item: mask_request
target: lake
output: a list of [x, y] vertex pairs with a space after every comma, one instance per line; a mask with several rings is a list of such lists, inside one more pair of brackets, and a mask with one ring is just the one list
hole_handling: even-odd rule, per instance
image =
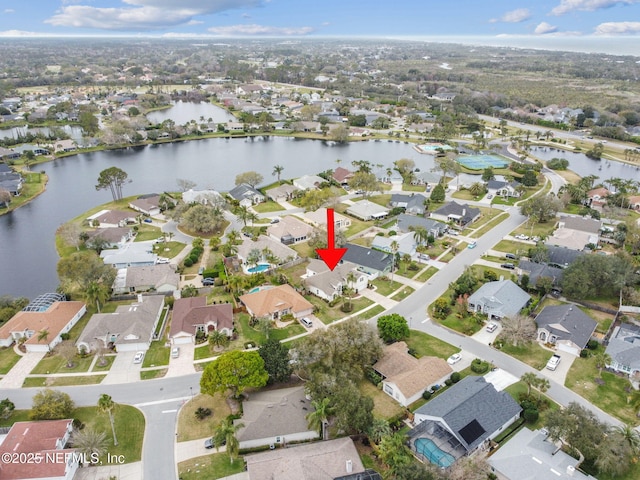
[[178, 101], [179, 102], [172, 102], [173, 106], [167, 109], [159, 110], [147, 114], [147, 119], [152, 123], [161, 123], [169, 118], [174, 121], [176, 125], [183, 125], [189, 122], [194, 119], [198, 124], [202, 123], [201, 116], [206, 123], [210, 117], [214, 123], [225, 123], [229, 121], [237, 121], [235, 117], [222, 108], [207, 102], [202, 102], [198, 103]]

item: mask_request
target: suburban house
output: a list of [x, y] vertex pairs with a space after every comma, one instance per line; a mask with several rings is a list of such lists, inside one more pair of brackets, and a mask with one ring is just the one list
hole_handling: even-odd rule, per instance
[[195, 343], [196, 335], [200, 332], [207, 334], [212, 331], [218, 331], [223, 333], [228, 336], [232, 335], [234, 322], [233, 315], [233, 307], [230, 303], [206, 305], [206, 297], [189, 297], [175, 300], [173, 308], [170, 335], [171, 342], [174, 344], [180, 344]]
[[102, 228], [86, 231], [88, 237], [86, 243], [90, 245], [102, 242], [104, 248], [119, 248], [124, 246], [127, 242], [133, 238], [134, 232], [131, 227], [116, 227], [112, 228]]
[[324, 480], [381, 480], [381, 476], [375, 471], [365, 469], [353, 441], [348, 437], [285, 448], [281, 448], [244, 456], [249, 480], [299, 480], [303, 479]]
[[[304, 215], [305, 220], [317, 228], [327, 229], [327, 209], [323, 207], [314, 211], [306, 212]], [[351, 219], [337, 212], [334, 212], [334, 225], [336, 229], [343, 230], [351, 226]]]
[[313, 231], [313, 227], [294, 216], [289, 215], [281, 218], [279, 222], [271, 225], [267, 228], [267, 234], [273, 239], [280, 242], [285, 245], [289, 245], [301, 242], [307, 240], [311, 235]]
[[587, 191], [586, 196], [587, 194], [586, 205], [591, 208], [601, 210], [604, 205], [606, 205], [607, 201], [606, 199], [610, 194], [609, 190], [604, 187], [600, 187]]
[[214, 190], [196, 190], [190, 189], [182, 193], [182, 198], [183, 202], [189, 204], [193, 203], [197, 203], [205, 205], [223, 205], [225, 201], [221, 194]]
[[328, 181], [317, 175], [305, 175], [292, 181], [294, 186], [301, 190], [313, 190], [318, 189], [320, 185]]
[[409, 433], [411, 448], [419, 458], [426, 460], [440, 467], [448, 467], [461, 457], [485, 446], [487, 442], [498, 435], [519, 418], [522, 409], [506, 391], [497, 391], [493, 384], [487, 382], [482, 376], [467, 376], [419, 408], [414, 413], [414, 421], [416, 425]]
[[438, 238], [447, 232], [448, 228], [446, 224], [429, 218], [425, 218], [417, 216], [405, 214], [400, 214], [397, 218], [397, 230], [404, 233], [411, 231], [418, 227], [423, 228], [431, 235], [435, 238]]
[[471, 207], [467, 204], [460, 204], [454, 201], [447, 203], [430, 214], [431, 218], [445, 222], [451, 222], [457, 226], [464, 227], [480, 218], [481, 212], [478, 208]]
[[286, 183], [270, 189], [265, 192], [267, 197], [272, 200], [276, 202], [288, 201], [292, 199], [299, 190], [298, 188], [292, 185]]
[[291, 314], [297, 319], [309, 315], [313, 313], [313, 305], [297, 292], [289, 284], [286, 284], [243, 295], [239, 297], [240, 301], [247, 309], [248, 313], [254, 317], [259, 318], [267, 317], [276, 320], [287, 314]]
[[134, 200], [129, 203], [129, 207], [145, 215], [153, 216], [160, 214], [160, 195], [153, 193], [154, 194], [143, 195], [138, 197]]
[[247, 207], [264, 202], [266, 197], [260, 192], [249, 184], [244, 183], [237, 186], [227, 193], [234, 199], [238, 201], [241, 206], [245, 206]]
[[549, 258], [547, 264], [551, 266], [555, 266], [561, 268], [565, 268], [572, 264], [576, 259], [585, 254], [584, 252], [563, 247], [551, 245], [546, 245], [547, 251]]
[[124, 247], [117, 249], [109, 249], [101, 251], [100, 256], [106, 265], [111, 265], [116, 268], [120, 269], [135, 266], [148, 266], [157, 264], [158, 255], [152, 252], [150, 245], [143, 243], [127, 243]]
[[23, 185], [23, 178], [20, 174], [15, 172], [7, 165], [3, 163], [0, 163], [0, 189], [6, 190], [14, 196], [19, 195], [22, 189]]
[[354, 173], [342, 167], [338, 167], [333, 171], [332, 177], [338, 184], [342, 185], [346, 185], [353, 177]]
[[[303, 282], [308, 292], [330, 302], [343, 295], [345, 286], [352, 288], [355, 294], [368, 287], [368, 277], [363, 273], [358, 271], [355, 265], [349, 262], [344, 262], [336, 266], [335, 270], [330, 270], [324, 261], [316, 259], [311, 259], [308, 264], [306, 269], [306, 273], [303, 278]], [[352, 272], [356, 280], [351, 282], [347, 279]]]
[[146, 266], [135, 266], [127, 268], [119, 269], [113, 286], [113, 290], [115, 294], [120, 294], [153, 291], [159, 293], [172, 293], [179, 289], [180, 275], [175, 271], [175, 267], [169, 264], [158, 264]]
[[517, 314], [530, 302], [531, 298], [528, 294], [517, 285], [510, 280], [499, 280], [485, 283], [467, 299], [469, 311], [481, 313], [487, 315], [489, 320], [495, 319], [499, 320], [505, 317], [511, 317]]
[[297, 252], [279, 241], [265, 235], [261, 235], [255, 240], [245, 238], [242, 244], [238, 246], [237, 256], [243, 263], [245, 267], [250, 266], [250, 259], [255, 251], [259, 252], [260, 256], [258, 263], [273, 264], [283, 264], [298, 257]]
[[599, 220], [588, 218], [569, 216], [564, 216], [558, 223], [558, 228], [545, 240], [545, 244], [564, 247], [576, 250], [584, 250], [587, 245], [597, 245], [599, 241], [599, 234], [603, 224]]
[[368, 200], [363, 200], [354, 203], [354, 204], [347, 208], [346, 212], [355, 217], [364, 221], [376, 220], [384, 218], [388, 215], [389, 209]]
[[537, 326], [537, 337], [538, 341], [549, 344], [555, 345], [559, 352], [566, 352], [579, 357], [581, 351], [586, 347], [594, 332], [597, 325], [596, 321], [583, 312], [580, 308], [571, 304], [566, 305], [546, 306], [535, 318]]
[[[418, 245], [415, 236], [413, 232], [409, 232], [387, 237], [380, 235], [374, 236], [371, 247], [375, 249], [394, 254], [396, 253], [401, 256], [408, 255], [413, 258], [416, 254], [416, 250]], [[393, 251], [392, 245], [395, 241], [397, 244], [397, 252]]]
[[102, 210], [86, 218], [90, 226], [101, 228], [107, 228], [124, 227], [128, 224], [136, 224], [136, 216], [133, 212], [118, 210]]
[[434, 186], [438, 184], [442, 181], [442, 175], [426, 170], [418, 172], [414, 172], [411, 183], [415, 185], [421, 185]]
[[558, 445], [549, 439], [547, 433], [539, 430], [532, 431], [525, 426], [505, 443], [494, 453], [487, 460], [493, 471], [499, 479], [512, 480], [531, 480], [546, 479], [569, 480], [597, 480], [593, 477], [585, 474], [578, 470], [579, 461], [561, 450]]
[[25, 461], [3, 461], [0, 472], [2, 480], [72, 480], [79, 466], [81, 455], [74, 449], [69, 447], [70, 437], [73, 431], [73, 419], [15, 422], [4, 437], [0, 441], [0, 454], [5, 458], [25, 458]]
[[607, 367], [612, 369], [617, 372], [621, 372], [632, 376], [637, 375], [640, 371], [640, 326], [633, 324], [622, 323], [614, 328], [605, 352], [611, 357], [611, 362]]
[[162, 315], [165, 297], [161, 295], [144, 296], [138, 295], [137, 301], [128, 305], [119, 305], [114, 313], [98, 313], [93, 315], [77, 340], [76, 345], [79, 351], [94, 352], [100, 348], [115, 347], [117, 351], [144, 351], [148, 350], [152, 340], [156, 326]]
[[[25, 311], [29, 306], [17, 313], [9, 320], [0, 327], [0, 347], [8, 347], [22, 338], [26, 338], [24, 344], [27, 352], [49, 352], [62, 341], [60, 334], [68, 333], [86, 312], [86, 306], [83, 302], [75, 301], [55, 301], [41, 310], [31, 311]], [[38, 339], [41, 332], [48, 332], [46, 338]]]
[[391, 207], [404, 208], [406, 213], [410, 213], [416, 215], [423, 215], [426, 211], [425, 202], [427, 199], [424, 195], [415, 193], [410, 195], [406, 194], [392, 194], [390, 202]]
[[639, 210], [640, 210], [640, 195], [636, 195], [628, 197], [629, 207], [630, 209]]
[[487, 193], [495, 196], [508, 197], [515, 197], [517, 198], [521, 196], [518, 187], [522, 185], [516, 181], [509, 182], [497, 180], [490, 180], [486, 182], [487, 189]]
[[314, 410], [310, 401], [305, 397], [304, 386], [262, 391], [252, 393], [248, 399], [243, 402], [242, 419], [234, 420], [234, 424], [243, 424], [236, 433], [241, 448], [252, 448], [273, 445], [285, 445], [290, 442], [299, 442], [317, 439], [319, 435], [317, 431], [310, 430], [305, 416]]
[[373, 365], [373, 369], [383, 377], [383, 391], [401, 404], [406, 407], [420, 398], [423, 392], [438, 384], [443, 384], [446, 379], [453, 371], [446, 361], [438, 357], [424, 356], [419, 359], [409, 354], [409, 348], [405, 342], [401, 341], [384, 346], [382, 357]]
[[356, 265], [358, 270], [367, 274], [371, 280], [379, 277], [383, 277], [390, 273], [394, 264], [393, 256], [389, 253], [365, 247], [355, 244], [348, 244], [344, 246], [347, 250], [342, 259], [343, 262], [349, 262]]
[[535, 286], [537, 281], [541, 278], [547, 278], [551, 279], [553, 287], [559, 288], [564, 271], [564, 269], [542, 263], [538, 263], [527, 260], [520, 260], [518, 264], [518, 271], [520, 275], [526, 274], [529, 278], [529, 285]]

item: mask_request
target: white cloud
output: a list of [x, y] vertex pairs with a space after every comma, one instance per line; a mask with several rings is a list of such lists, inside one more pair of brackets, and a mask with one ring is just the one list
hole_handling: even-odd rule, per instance
[[19, 30], [9, 30], [5, 31], [0, 31], [0, 37], [26, 37], [41, 36], [45, 36], [46, 34], [36, 32], [32, 32]]
[[15, 13], [15, 10], [10, 8], [8, 8], [4, 10], [3, 13], [8, 14]]
[[559, 5], [553, 8], [551, 12], [552, 15], [562, 15], [574, 11], [593, 11], [601, 9], [613, 7], [619, 4], [626, 5], [636, 4], [640, 3], [640, 0], [561, 0]]
[[608, 22], [600, 24], [596, 27], [594, 33], [597, 35], [629, 35], [636, 34], [640, 33], [640, 22]]
[[542, 35], [557, 32], [557, 27], [549, 24], [550, 23], [545, 22], [541, 22], [534, 30], [534, 34], [538, 35]]
[[208, 31], [215, 34], [225, 36], [259, 36], [263, 35], [270, 36], [307, 35], [315, 30], [311, 27], [277, 27], [252, 24], [246, 25], [237, 25], [214, 27], [209, 28]]
[[525, 8], [521, 8], [511, 11], [507, 12], [499, 19], [503, 22], [512, 23], [518, 23], [526, 20], [531, 17], [531, 13], [529, 9]]
[[219, 13], [232, 9], [256, 7], [262, 4], [263, 0], [122, 0], [127, 6], [111, 8], [96, 7], [85, 5], [74, 5], [64, 6], [54, 15], [44, 22], [56, 26], [86, 28], [93, 28], [109, 30], [147, 30], [185, 24], [193, 20], [195, 16]]

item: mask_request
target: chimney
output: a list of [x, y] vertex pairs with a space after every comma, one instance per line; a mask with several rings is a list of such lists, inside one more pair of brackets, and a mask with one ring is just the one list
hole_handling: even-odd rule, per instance
[[463, 218], [466, 214], [466, 208], [463, 208], [462, 212], [462, 216]]
[[575, 467], [571, 465], [568, 465], [566, 471], [567, 475], [572, 476], [574, 476], [575, 471]]
[[352, 460], [350, 459], [348, 460], [346, 460], [346, 472], [348, 473], [352, 473], [353, 467]]

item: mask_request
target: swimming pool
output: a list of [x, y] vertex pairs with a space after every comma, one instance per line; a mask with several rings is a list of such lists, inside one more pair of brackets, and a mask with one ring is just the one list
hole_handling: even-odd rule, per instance
[[428, 143], [430, 144], [426, 144], [418, 145], [418, 149], [419, 149], [425, 152], [434, 152], [440, 149], [444, 151], [448, 150], [452, 150], [453, 147], [445, 144]]
[[246, 270], [250, 273], [256, 273], [263, 272], [269, 269], [270, 268], [270, 264], [262, 264], [262, 263], [248, 269]]
[[415, 448], [417, 453], [421, 454], [432, 464], [445, 468], [450, 466], [455, 462], [455, 458], [450, 454], [441, 450], [431, 439], [425, 438], [419, 438], [415, 440]]
[[462, 155], [457, 158], [458, 163], [469, 169], [476, 170], [480, 170], [488, 167], [497, 168], [504, 168], [511, 162], [503, 157], [495, 155], [485, 154], [479, 154], [477, 155]]

